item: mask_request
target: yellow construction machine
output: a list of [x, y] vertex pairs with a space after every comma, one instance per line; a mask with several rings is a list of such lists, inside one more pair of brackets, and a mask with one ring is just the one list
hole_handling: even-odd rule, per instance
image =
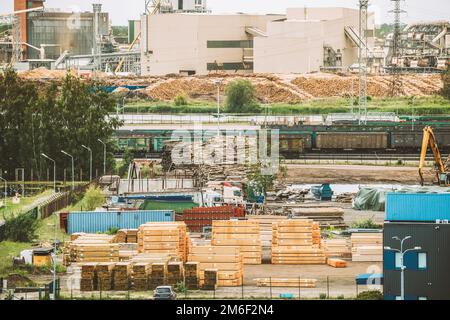
[[422, 146], [419, 165], [419, 174], [422, 187], [424, 184], [424, 169], [428, 148], [429, 146], [434, 156], [434, 160], [435, 162], [434, 167], [437, 177], [437, 181], [440, 186], [450, 186], [450, 172], [448, 172], [448, 166], [449, 160], [445, 164], [442, 159], [441, 154], [439, 150], [436, 138], [433, 131], [432, 127], [426, 126], [423, 130], [424, 133], [423, 137]]

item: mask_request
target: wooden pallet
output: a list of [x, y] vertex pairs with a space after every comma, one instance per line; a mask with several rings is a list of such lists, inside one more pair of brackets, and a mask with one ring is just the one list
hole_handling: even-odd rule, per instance
[[311, 288], [315, 288], [317, 280], [315, 279], [290, 278], [259, 278], [255, 279], [256, 282], [258, 287], [290, 287]]

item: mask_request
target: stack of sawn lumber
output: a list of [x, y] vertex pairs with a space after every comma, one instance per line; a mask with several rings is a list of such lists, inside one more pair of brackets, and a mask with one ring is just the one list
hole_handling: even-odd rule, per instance
[[247, 218], [251, 221], [255, 221], [259, 222], [260, 230], [260, 238], [262, 247], [269, 247], [269, 249], [272, 245], [272, 224], [278, 222], [282, 220], [286, 220], [287, 216], [264, 215], [248, 215]]
[[314, 221], [307, 219], [295, 219], [282, 221], [273, 224], [272, 257], [272, 264], [326, 264], [326, 258], [323, 250], [320, 246], [320, 227]]
[[326, 257], [352, 258], [351, 257], [351, 243], [350, 238], [335, 238], [331, 239], [326, 239], [322, 240], [322, 246], [324, 250]]
[[70, 256], [70, 262], [119, 262], [119, 245], [112, 243], [114, 237], [106, 235], [86, 234], [81, 236], [80, 236], [69, 244]]
[[352, 233], [351, 237], [352, 247], [352, 261], [367, 262], [379, 262], [383, 261], [383, 233]]
[[243, 277], [243, 259], [239, 247], [227, 246], [191, 246], [188, 258], [188, 262], [199, 262], [197, 271], [199, 279], [199, 284], [202, 288], [205, 280], [205, 269], [217, 269], [217, 286], [222, 287], [230, 287], [242, 285]]
[[118, 243], [137, 243], [137, 237], [138, 229], [122, 229], [118, 231], [114, 238], [113, 242]]
[[185, 262], [188, 252], [188, 235], [186, 231], [186, 226], [184, 222], [157, 222], [155, 223], [147, 223], [140, 226], [138, 230], [138, 252], [143, 253], [170, 254], [175, 254], [181, 261]]
[[298, 207], [291, 209], [292, 214], [296, 217], [311, 219], [315, 221], [319, 222], [320, 226], [324, 227], [329, 226], [341, 227], [345, 226], [344, 219], [344, 211], [342, 208], [334, 207]]
[[315, 279], [303, 279], [299, 277], [300, 278], [259, 278], [255, 279], [258, 287], [290, 287], [311, 288], [315, 288], [317, 280]]
[[262, 254], [262, 249], [261, 245], [259, 223], [258, 221], [242, 220], [224, 220], [222, 221], [213, 221], [212, 230], [212, 237], [211, 244], [214, 246], [224, 247], [229, 246], [234, 246], [239, 247], [242, 255], [244, 264], [261, 264]]

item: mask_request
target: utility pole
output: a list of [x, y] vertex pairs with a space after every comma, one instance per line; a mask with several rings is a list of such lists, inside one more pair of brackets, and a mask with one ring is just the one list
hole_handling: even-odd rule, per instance
[[42, 152], [41, 156], [51, 161], [52, 162], [53, 162], [54, 168], [53, 177], [54, 191], [56, 194], [56, 161], [45, 154], [43, 153]]
[[391, 90], [391, 96], [397, 96], [403, 94], [403, 85], [400, 68], [401, 68], [400, 60], [402, 44], [401, 35], [401, 14], [406, 12], [401, 9], [401, 0], [390, 0], [394, 2], [394, 9], [389, 12], [394, 14], [394, 30], [392, 44], [391, 73], [392, 71]]
[[70, 157], [71, 159], [71, 167], [72, 171], [71, 169], [72, 179], [72, 190], [76, 189], [75, 188], [74, 179], [74, 157], [70, 154], [62, 150], [61, 151], [62, 153]]
[[96, 140], [102, 144], [104, 149], [103, 164], [103, 175], [106, 175], [106, 154], [107, 150], [106, 149], [106, 144], [100, 139], [98, 139]]
[[82, 147], [89, 151], [90, 155], [90, 178], [89, 182], [93, 181], [92, 180], [92, 149], [84, 145], [82, 145]]
[[[359, 61], [358, 59], [359, 67], [358, 93], [359, 99], [359, 125], [367, 123], [367, 67], [368, 45], [367, 40], [368, 18], [368, 12], [369, 0], [359, 0], [360, 11], [359, 12], [359, 35], [360, 39], [359, 52]], [[361, 121], [362, 117], [363, 113], [365, 121]]]

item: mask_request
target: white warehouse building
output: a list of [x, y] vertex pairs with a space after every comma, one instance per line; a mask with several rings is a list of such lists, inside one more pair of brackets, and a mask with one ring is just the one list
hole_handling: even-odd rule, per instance
[[[213, 72], [221, 71], [235, 73], [305, 73], [319, 71], [324, 68], [345, 69], [358, 61], [359, 29], [359, 10], [343, 8], [288, 8], [286, 15], [219, 14], [199, 13], [172, 13], [142, 16], [143, 40], [141, 44], [142, 58], [142, 66], [141, 71], [143, 75], [188, 74], [204, 75]], [[368, 24], [369, 49], [373, 46], [374, 15], [370, 13]]]

